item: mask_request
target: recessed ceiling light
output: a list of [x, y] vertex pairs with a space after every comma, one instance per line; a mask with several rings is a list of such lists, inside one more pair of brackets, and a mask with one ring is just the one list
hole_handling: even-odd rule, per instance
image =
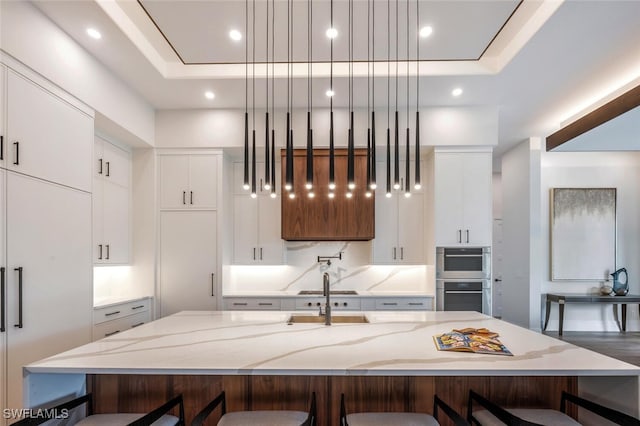
[[101, 39], [101, 33], [97, 30], [93, 28], [87, 28], [86, 33], [92, 38], [97, 39]]
[[211, 91], [206, 91], [204, 94], [205, 98], [209, 99], [213, 99], [215, 98], [215, 94]]
[[461, 88], [457, 87], [459, 88], [454, 88], [451, 93], [452, 93], [452, 96], [456, 97], [460, 96], [463, 92], [462, 88]]
[[330, 28], [326, 30], [326, 36], [331, 39], [333, 39], [337, 37], [338, 35], [338, 33], [337, 29], [334, 28]]
[[335, 94], [336, 93], [332, 90], [330, 89], [326, 91], [326, 96], [329, 97], [333, 97]]
[[426, 38], [430, 36], [433, 32], [433, 28], [430, 26], [426, 26], [421, 28], [419, 34], [421, 38]]
[[242, 33], [239, 31], [234, 29], [229, 32], [229, 36], [232, 40], [237, 41], [241, 40], [242, 38]]

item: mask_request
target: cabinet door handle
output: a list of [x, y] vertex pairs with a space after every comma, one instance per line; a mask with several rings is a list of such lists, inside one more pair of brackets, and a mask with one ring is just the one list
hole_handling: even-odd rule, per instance
[[400, 259], [403, 260], [404, 256], [404, 249], [402, 246], [400, 249]]
[[98, 260], [102, 260], [103, 252], [103, 245], [101, 244], [98, 245], [99, 249], [99, 253]]
[[186, 203], [186, 191], [183, 191], [183, 205], [187, 204]]
[[108, 336], [114, 335], [120, 332], [120, 330], [117, 330], [109, 333], [105, 333], [105, 337], [110, 337]]
[[106, 251], [106, 255], [105, 259], [108, 260], [110, 259], [110, 246], [108, 243], [106, 246], [105, 244]]
[[469, 231], [467, 228], [466, 233], [466, 243], [469, 243]]
[[262, 260], [263, 260], [263, 249], [264, 248], [260, 247], [259, 254], [260, 254], [259, 259]]
[[256, 260], [256, 249], [257, 248], [253, 247], [253, 260]]
[[190, 204], [193, 205], [193, 191], [190, 191]]
[[458, 230], [458, 243], [461, 243], [462, 241], [462, 230]]
[[215, 290], [214, 292], [215, 286], [215, 273], [211, 273], [211, 296], [214, 297], [215, 295]]
[[18, 272], [18, 323], [13, 325], [14, 327], [23, 328], [23, 267], [18, 267], [13, 270]]
[[106, 163], [106, 176], [109, 177], [110, 177], [110, 163], [108, 160]]
[[15, 165], [19, 165], [19, 141], [17, 141], [12, 144], [15, 146], [15, 161], [12, 163]]
[[101, 157], [99, 160], [99, 169], [98, 174], [103, 174], [103, 160]]
[[260, 192], [263, 192], [263, 180], [264, 179], [260, 178]]
[[393, 260], [396, 260], [396, 247], [393, 247]]
[[0, 332], [6, 332], [5, 325], [6, 327], [5, 320], [5, 302], [6, 304], [5, 295], [5, 267], [0, 267]]
[[4, 149], [4, 140], [3, 135], [0, 135], [0, 160], [2, 160], [4, 159], [3, 155]]

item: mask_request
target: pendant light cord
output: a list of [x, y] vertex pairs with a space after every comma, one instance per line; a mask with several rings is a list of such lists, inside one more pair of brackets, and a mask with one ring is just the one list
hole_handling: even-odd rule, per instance
[[387, 128], [390, 129], [390, 0], [387, 0]]
[[255, 0], [252, 0], [252, 29], [253, 27], [252, 34], [252, 123], [253, 129], [255, 132]]

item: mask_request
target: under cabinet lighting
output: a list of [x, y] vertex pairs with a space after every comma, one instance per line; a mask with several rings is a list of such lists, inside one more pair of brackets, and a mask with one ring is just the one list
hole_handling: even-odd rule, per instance
[[97, 30], [93, 28], [87, 28], [86, 33], [92, 38], [98, 40], [102, 38], [101, 33]]

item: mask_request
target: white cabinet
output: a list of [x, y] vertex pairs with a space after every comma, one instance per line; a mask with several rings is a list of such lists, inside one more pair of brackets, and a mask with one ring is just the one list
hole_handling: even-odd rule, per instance
[[144, 298], [120, 303], [112, 304], [107, 306], [94, 308], [93, 315], [93, 331], [92, 336], [95, 341], [144, 324], [151, 320], [150, 309], [151, 298]]
[[13, 408], [22, 407], [22, 367], [29, 363], [89, 342], [91, 338], [92, 282], [91, 255], [91, 194], [12, 172], [7, 172], [6, 233], [6, 349], [8, 397], [6, 406]]
[[217, 211], [202, 210], [200, 211], [160, 211], [160, 316], [166, 316], [184, 310], [217, 310], [216, 296], [217, 285]]
[[224, 302], [225, 310], [281, 310], [281, 300], [277, 298], [256, 298], [234, 297], [225, 297]]
[[389, 297], [372, 297], [363, 299], [363, 310], [422, 310], [429, 311], [433, 310], [433, 297], [425, 296], [401, 297], [395, 297], [391, 296]]
[[491, 188], [492, 170], [492, 152], [440, 152], [436, 150], [435, 155], [434, 199], [435, 219], [435, 238], [436, 246], [458, 246], [462, 245], [485, 246], [491, 246], [492, 214], [492, 192]]
[[[263, 184], [257, 185], [257, 198], [252, 198], [249, 191], [242, 190], [243, 178], [243, 163], [234, 163], [234, 204], [233, 208], [234, 232], [233, 236], [234, 256], [233, 260], [235, 264], [283, 264], [283, 241], [281, 237], [281, 202], [280, 198], [270, 198], [270, 190], [265, 189]], [[258, 170], [263, 170], [263, 163], [259, 163]]]
[[7, 118], [4, 166], [11, 170], [86, 191], [91, 193], [91, 162], [92, 142], [94, 127], [92, 118], [67, 102], [13, 71], [9, 69], [7, 77], [7, 90], [6, 94]]
[[213, 209], [217, 208], [218, 188], [218, 178], [219, 156], [203, 154], [163, 154], [159, 156], [160, 180], [160, 208], [165, 209]]
[[129, 152], [112, 144], [96, 135], [94, 152], [95, 156], [94, 166], [93, 191], [94, 239], [94, 263], [103, 264], [127, 264], [130, 260], [130, 191], [131, 157]]
[[[425, 254], [425, 217], [424, 194], [422, 189], [416, 190], [412, 187], [410, 197], [405, 197], [403, 190], [392, 190], [392, 197], [386, 197], [386, 183], [380, 178], [375, 195], [375, 238], [373, 242], [373, 264], [422, 264], [426, 263]], [[386, 167], [385, 163], [377, 163], [378, 176]], [[414, 174], [413, 163], [410, 171], [413, 179]], [[404, 171], [404, 162], [400, 162], [400, 168]]]

